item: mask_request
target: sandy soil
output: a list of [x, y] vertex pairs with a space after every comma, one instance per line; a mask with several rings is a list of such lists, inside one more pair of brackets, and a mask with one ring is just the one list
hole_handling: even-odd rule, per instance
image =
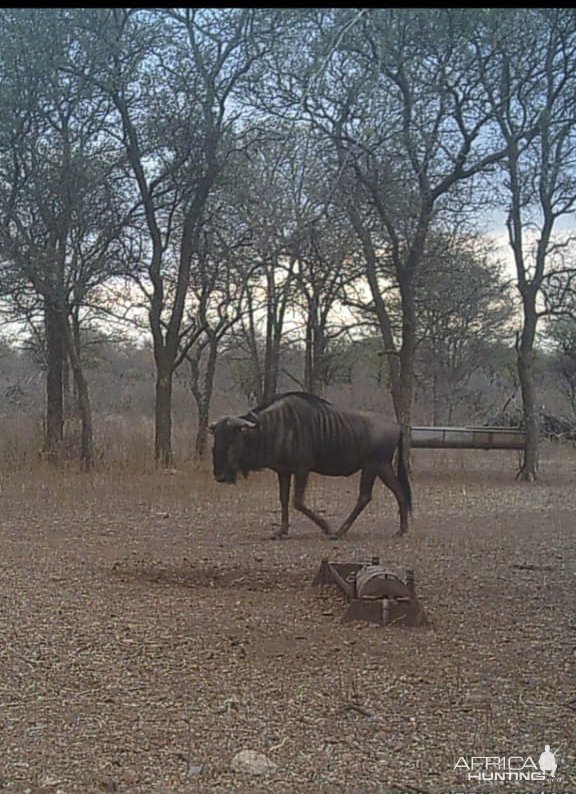
[[[492, 792], [505, 787], [466, 781], [465, 771], [454, 768], [461, 756], [539, 756], [545, 745], [560, 746], [556, 783], [505, 784], [510, 791], [576, 792], [575, 574], [576, 564], [576, 449], [546, 446], [539, 484], [515, 483], [515, 454], [415, 452], [413, 530], [402, 540], [392, 536], [398, 525], [392, 496], [381, 487], [344, 542], [327, 541], [307, 519], [295, 514], [289, 540], [275, 543], [267, 539], [278, 518], [275, 482], [266, 472], [232, 488], [213, 483], [209, 471], [181, 471], [166, 475], [56, 473], [45, 469], [0, 474], [0, 790], [11, 792], [298, 792]], [[309, 588], [322, 558], [346, 561], [366, 560], [377, 554], [395, 572], [413, 567], [430, 626], [416, 629], [340, 623], [346, 605], [336, 593]], [[345, 480], [313, 480], [308, 499], [336, 523], [352, 507], [357, 479]], [[231, 758], [243, 748], [263, 752], [278, 767], [263, 779], [230, 770]]]

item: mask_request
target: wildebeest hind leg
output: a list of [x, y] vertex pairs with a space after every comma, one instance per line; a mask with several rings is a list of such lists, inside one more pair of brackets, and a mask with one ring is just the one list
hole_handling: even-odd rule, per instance
[[278, 472], [279, 493], [279, 497], [281, 505], [281, 528], [270, 537], [273, 539], [279, 539], [288, 535], [289, 527], [289, 500], [291, 480], [291, 474], [287, 472]]
[[309, 472], [294, 474], [295, 480], [294, 507], [316, 523], [325, 534], [331, 536], [333, 535], [331, 528], [326, 520], [307, 507], [304, 503], [304, 498]]
[[396, 498], [398, 503], [400, 514], [400, 528], [396, 534], [401, 536], [408, 530], [408, 520], [409, 508], [408, 501], [401, 484], [393, 468], [391, 463], [387, 462], [381, 465], [379, 475], [382, 482], [392, 491]]
[[350, 514], [345, 520], [337, 532], [337, 537], [343, 537], [371, 500], [373, 485], [378, 472], [375, 467], [370, 466], [363, 469], [361, 474], [358, 499], [354, 508]]

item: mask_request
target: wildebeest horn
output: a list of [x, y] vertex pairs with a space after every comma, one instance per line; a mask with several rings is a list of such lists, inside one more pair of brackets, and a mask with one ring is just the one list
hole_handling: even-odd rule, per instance
[[254, 415], [254, 422], [245, 417], [224, 417], [209, 424], [208, 428], [209, 432], [213, 434], [217, 426], [222, 422], [226, 422], [227, 426], [231, 428], [239, 428], [254, 429], [258, 423], [258, 417]]
[[252, 429], [256, 427], [257, 423], [243, 417], [235, 417], [229, 421], [232, 427], [244, 427]]

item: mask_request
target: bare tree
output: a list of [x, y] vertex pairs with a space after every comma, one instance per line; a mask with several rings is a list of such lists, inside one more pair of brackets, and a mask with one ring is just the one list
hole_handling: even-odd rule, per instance
[[243, 297], [241, 321], [235, 335], [240, 347], [246, 350], [251, 371], [252, 397], [260, 402], [270, 400], [277, 393], [281, 367], [281, 358], [288, 331], [287, 320], [293, 297], [297, 257], [294, 251], [294, 244], [298, 222], [292, 197], [291, 146], [290, 129], [279, 129], [263, 124], [243, 137], [244, 155], [237, 163], [237, 181], [233, 188], [229, 201], [234, 202], [240, 225], [246, 229], [250, 241], [243, 255], [251, 258], [251, 264], [244, 266], [249, 273]]
[[556, 358], [553, 367], [559, 378], [561, 390], [567, 399], [571, 408], [573, 420], [576, 420], [576, 315], [572, 317], [562, 317], [554, 318], [549, 324], [547, 336], [552, 340], [556, 354]]
[[527, 444], [520, 475], [527, 481], [537, 477], [539, 432], [534, 367], [534, 347], [539, 319], [546, 312], [541, 307], [542, 294], [558, 254], [570, 242], [554, 233], [558, 220], [574, 210], [576, 199], [576, 175], [574, 171], [574, 157], [576, 153], [576, 16], [571, 8], [561, 9], [519, 9], [503, 15], [488, 15], [478, 50], [491, 53], [489, 59], [483, 58], [483, 78], [500, 134], [506, 145], [506, 158], [502, 161], [508, 236], [513, 255], [523, 316], [522, 327], [517, 340], [517, 360], [527, 437]]
[[432, 392], [432, 424], [451, 423], [454, 409], [466, 396], [470, 377], [488, 363], [489, 352], [495, 343], [511, 335], [510, 312], [511, 300], [509, 286], [503, 279], [500, 265], [489, 260], [489, 252], [474, 239], [447, 240], [443, 235], [436, 239], [431, 238], [427, 251], [428, 266], [421, 271], [417, 287], [418, 346], [417, 361], [417, 373], [430, 385]]
[[192, 346], [186, 345], [180, 355], [188, 364], [188, 384], [196, 404], [198, 419], [195, 443], [195, 455], [200, 458], [205, 455], [210, 412], [218, 354], [227, 335], [240, 320], [243, 302], [243, 296], [249, 276], [249, 269], [244, 269], [244, 258], [242, 252], [244, 240], [242, 230], [231, 230], [229, 223], [225, 229], [213, 229], [210, 234], [205, 231], [195, 267], [195, 276], [189, 295], [189, 318], [196, 322], [201, 332]]
[[79, 311], [93, 290], [123, 268], [122, 237], [126, 217], [118, 191], [116, 163], [103, 139], [103, 109], [82, 76], [71, 77], [69, 69], [73, 46], [70, 36], [74, 12], [36, 9], [24, 12], [5, 9], [0, 18], [4, 40], [17, 41], [17, 46], [3, 49], [2, 67], [4, 100], [11, 110], [0, 131], [0, 163], [3, 188], [0, 204], [0, 252], [4, 277], [16, 311], [25, 302], [27, 293], [38, 296], [44, 319], [48, 362], [46, 452], [54, 456], [63, 435], [63, 383], [65, 358], [69, 360], [76, 387], [81, 421], [81, 457], [84, 468], [93, 465], [92, 420], [88, 387], [83, 370], [78, 334], [73, 331], [74, 319], [78, 327]]
[[301, 303], [305, 326], [304, 349], [304, 371], [303, 384], [305, 389], [313, 393], [322, 394], [331, 381], [331, 363], [334, 345], [349, 330], [350, 320], [345, 318], [343, 308], [344, 290], [347, 283], [352, 277], [349, 267], [350, 241], [350, 228], [332, 213], [328, 213], [322, 218], [311, 223], [298, 243], [298, 264], [295, 275], [297, 291], [295, 298], [295, 304]]
[[[318, 34], [318, 48], [324, 48], [323, 74], [312, 91], [307, 85], [302, 101], [311, 120], [333, 144], [336, 158], [333, 178], [364, 252], [365, 272], [389, 362], [393, 400], [399, 421], [408, 431], [411, 421], [417, 341], [417, 284], [420, 271], [425, 267], [426, 246], [430, 233], [458, 208], [461, 213], [471, 202], [470, 188], [475, 178], [501, 159], [507, 147], [491, 138], [492, 116], [484, 101], [478, 62], [470, 47], [463, 9], [370, 9], [360, 13], [349, 9], [331, 12]], [[382, 292], [385, 281], [392, 280], [400, 296], [402, 316], [398, 339]]]
[[149, 11], [134, 9], [107, 9], [91, 12], [92, 31], [99, 36], [100, 68], [92, 76], [104, 95], [112, 100], [121, 125], [122, 141], [132, 172], [137, 200], [141, 203], [148, 253], [146, 294], [149, 301], [149, 320], [157, 369], [155, 411], [155, 455], [158, 466], [171, 464], [171, 417], [173, 376], [183, 347], [194, 345], [198, 330], [198, 323], [184, 324], [186, 304], [206, 203], [234, 148], [234, 128], [242, 112], [238, 89], [260, 55], [261, 40], [254, 23], [254, 9], [176, 9]]
[[309, 392], [321, 394], [330, 381], [331, 348], [349, 328], [341, 309], [345, 286], [350, 277], [349, 263], [354, 244], [354, 238], [349, 222], [339, 207], [334, 204], [329, 168], [325, 160], [322, 143], [310, 128], [302, 130], [287, 126], [287, 137], [292, 142], [286, 153], [284, 168], [286, 176], [282, 189], [292, 220], [291, 232], [287, 240], [287, 248], [296, 261], [291, 309], [303, 317], [304, 369], [301, 385]]

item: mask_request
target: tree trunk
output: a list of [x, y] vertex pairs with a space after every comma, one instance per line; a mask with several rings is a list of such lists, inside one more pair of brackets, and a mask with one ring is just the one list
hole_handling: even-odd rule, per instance
[[522, 465], [519, 474], [519, 479], [526, 481], [533, 481], [537, 479], [538, 463], [539, 428], [536, 406], [536, 391], [534, 379], [534, 342], [536, 330], [537, 316], [534, 297], [529, 293], [523, 295], [524, 321], [523, 329], [517, 347], [517, 364], [522, 397], [526, 442]]
[[414, 386], [414, 364], [417, 344], [416, 333], [416, 318], [413, 294], [409, 288], [403, 290], [403, 310], [402, 344], [399, 355], [399, 374], [392, 382], [392, 396], [397, 420], [402, 430], [402, 447], [404, 459], [409, 470], [410, 468], [411, 432], [412, 424], [412, 410]]
[[328, 381], [328, 369], [326, 357], [326, 348], [325, 317], [320, 315], [317, 297], [309, 301], [306, 329], [304, 385], [307, 391], [321, 396], [325, 391]]
[[275, 397], [277, 390], [278, 368], [278, 363], [275, 339], [275, 329], [278, 311], [274, 270], [270, 265], [266, 272], [267, 288], [267, 295], [265, 341], [262, 392], [262, 397], [265, 402], [269, 402]]
[[57, 311], [45, 303], [44, 316], [45, 332], [47, 355], [46, 404], [46, 423], [44, 445], [44, 451], [50, 461], [57, 462], [59, 449], [63, 440], [64, 426], [63, 380], [65, 355], [64, 341]]
[[197, 458], [203, 458], [206, 452], [210, 409], [213, 389], [218, 347], [218, 338], [211, 338], [209, 345], [208, 359], [202, 387], [198, 384], [197, 389], [193, 391], [197, 403], [198, 411], [198, 425], [195, 443], [195, 453]]
[[320, 394], [322, 390], [322, 379], [320, 369], [320, 364], [318, 344], [318, 326], [315, 309], [312, 305], [309, 309], [306, 327], [305, 352], [304, 383], [306, 391], [315, 394]]
[[172, 421], [172, 396], [173, 370], [165, 361], [157, 365], [155, 399], [155, 458], [156, 466], [162, 468], [169, 468], [173, 462], [171, 439]]
[[205, 456], [207, 446], [208, 436], [209, 412], [203, 403], [198, 410], [198, 423], [195, 441], [195, 457], [202, 460]]
[[93, 428], [91, 408], [88, 385], [82, 369], [80, 354], [75, 337], [70, 327], [68, 315], [60, 314], [60, 321], [66, 345], [66, 349], [73, 375], [78, 409], [81, 422], [81, 435], [80, 452], [82, 469], [89, 470], [94, 464], [93, 449]]
[[363, 222], [359, 212], [355, 206], [351, 204], [347, 206], [353, 227], [361, 242], [363, 250], [365, 263], [365, 272], [374, 304], [374, 308], [378, 325], [384, 346], [384, 352], [387, 358], [390, 386], [394, 399], [394, 384], [400, 379], [400, 363], [393, 332], [391, 318], [380, 289], [380, 285], [378, 280], [377, 257], [376, 251], [373, 245], [370, 233]]
[[[78, 385], [75, 377], [73, 376], [72, 381], [72, 393], [70, 396], [69, 386], [71, 385], [68, 382], [68, 415], [77, 418], [81, 418], [82, 413], [80, 403], [80, 396], [78, 390]], [[73, 341], [79, 356], [81, 351], [80, 328], [80, 324], [77, 312], [73, 312], [70, 316], [71, 326]], [[73, 367], [70, 362], [70, 368], [73, 374]]]

